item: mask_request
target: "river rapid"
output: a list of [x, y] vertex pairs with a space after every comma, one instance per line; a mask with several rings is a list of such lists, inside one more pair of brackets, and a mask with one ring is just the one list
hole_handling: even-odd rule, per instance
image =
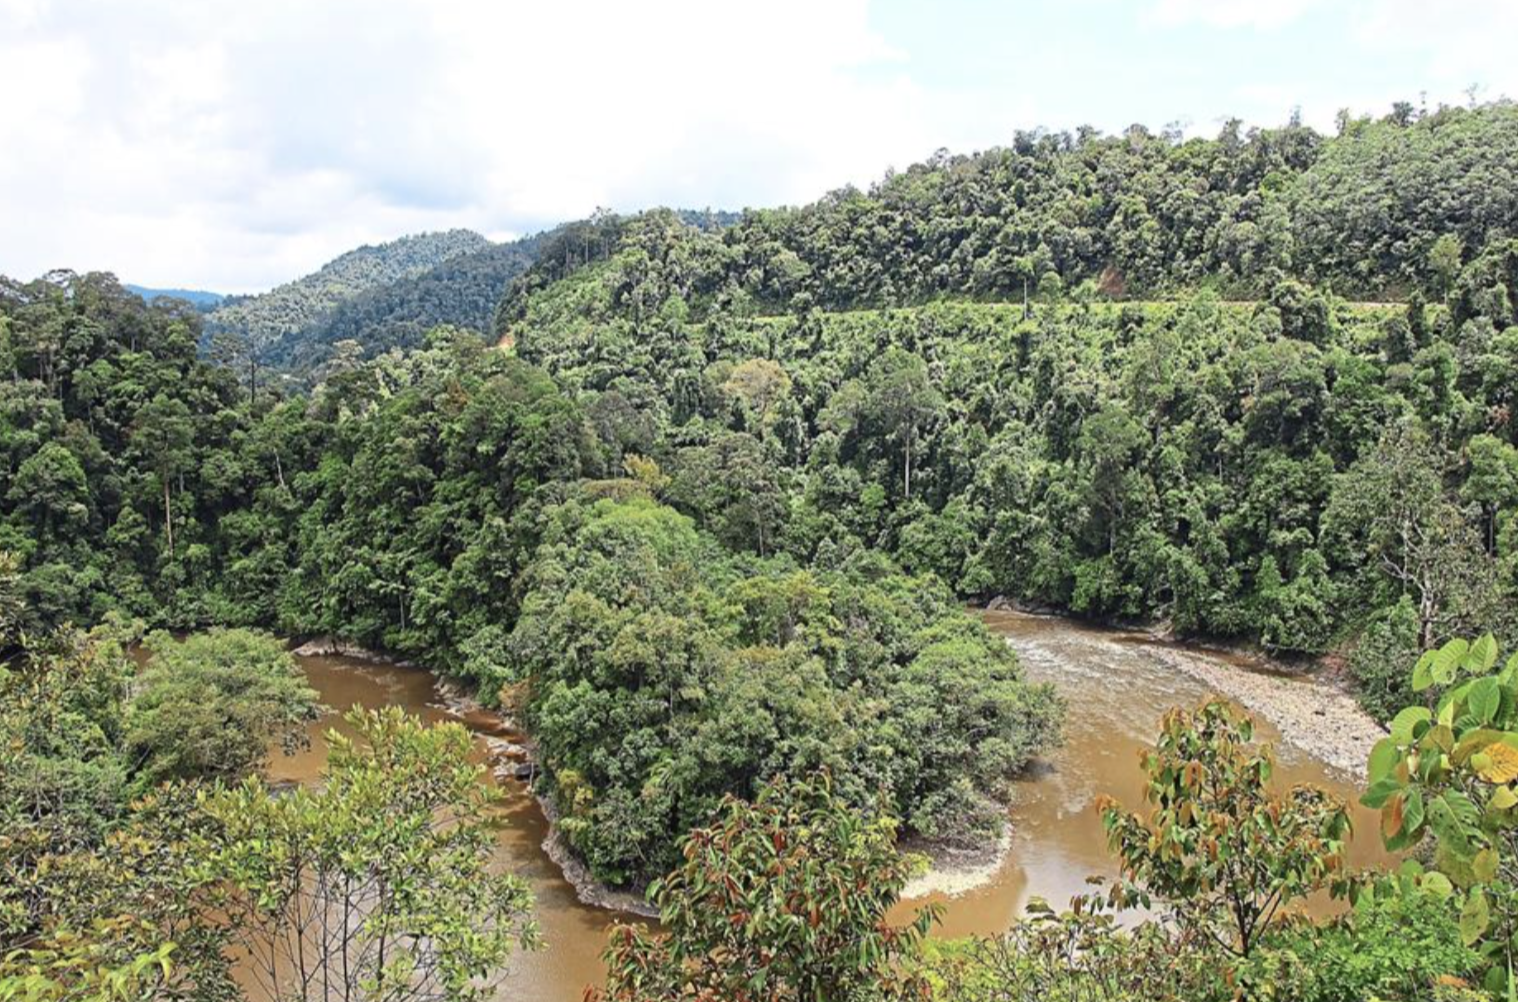
[[[1142, 804], [1139, 752], [1152, 741], [1162, 715], [1171, 706], [1196, 703], [1216, 687], [1208, 684], [1257, 668], [1243, 659], [1159, 644], [1144, 635], [1089, 627], [1066, 619], [987, 611], [985, 622], [1016, 649], [1029, 679], [1054, 683], [1069, 701], [1064, 742], [1019, 783], [1006, 853], [987, 859], [946, 863], [942, 873], [916, 883], [898, 909], [902, 917], [930, 900], [946, 906], [940, 935], [992, 934], [1008, 928], [1034, 895], [1058, 904], [1085, 890], [1088, 875], [1116, 875], [1093, 804], [1104, 793], [1137, 810]], [[499, 753], [516, 735], [491, 713], [451, 708], [433, 676], [420, 669], [334, 655], [297, 658], [325, 704], [339, 713], [353, 706], [400, 705], [433, 721], [456, 720], [474, 730], [479, 760], [495, 767], [489, 777], [503, 792], [500, 863], [531, 882], [545, 949], [516, 957], [500, 997], [529, 1002], [574, 1002], [604, 973], [600, 958], [609, 925], [632, 917], [584, 904], [542, 847], [549, 830], [539, 806]], [[1357, 777], [1283, 742], [1278, 748], [1279, 782], [1320, 784], [1354, 803]], [[312, 726], [312, 746], [292, 756], [274, 754], [268, 773], [273, 781], [313, 782], [327, 757], [322, 733], [341, 721], [330, 715]], [[1348, 856], [1356, 867], [1386, 862], [1378, 843], [1375, 814], [1354, 806], [1356, 835]], [[1261, 720], [1260, 738], [1279, 742], [1282, 732], [1268, 722], [1274, 708], [1302, 698], [1314, 702], [1311, 688], [1276, 697], [1246, 687], [1239, 691], [1256, 693], [1245, 701]], [[1323, 717], [1319, 726], [1336, 731], [1363, 727], [1364, 722], [1337, 719], [1339, 712]], [[1310, 735], [1315, 720], [1283, 719], [1287, 735]], [[1177, 666], [1180, 652], [1190, 661], [1192, 671]], [[1333, 906], [1315, 901], [1316, 912]]]

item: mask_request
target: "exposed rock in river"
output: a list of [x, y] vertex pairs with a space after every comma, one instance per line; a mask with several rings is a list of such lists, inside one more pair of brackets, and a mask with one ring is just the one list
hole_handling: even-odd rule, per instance
[[320, 636], [306, 641], [291, 652], [298, 657], [319, 657], [342, 656], [370, 662], [413, 667], [410, 663], [334, 637]]
[[632, 892], [615, 890], [596, 880], [584, 863], [577, 859], [563, 838], [558, 826], [556, 811], [546, 799], [538, 795], [537, 800], [548, 823], [548, 835], [541, 844], [547, 855], [561, 870], [564, 878], [574, 889], [579, 900], [591, 906], [630, 913], [649, 918], [658, 918], [658, 911], [641, 896]]

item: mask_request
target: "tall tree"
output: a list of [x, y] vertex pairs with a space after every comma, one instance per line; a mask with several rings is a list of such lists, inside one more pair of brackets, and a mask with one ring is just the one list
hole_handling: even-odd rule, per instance
[[191, 464], [194, 427], [190, 411], [184, 401], [159, 393], [141, 408], [133, 424], [131, 434], [132, 445], [146, 458], [161, 484], [167, 546], [171, 560], [175, 554], [171, 485], [175, 477], [187, 470]]
[[923, 434], [932, 428], [945, 412], [944, 400], [930, 378], [927, 365], [917, 354], [893, 347], [869, 370], [867, 383], [869, 395], [866, 402], [867, 413], [887, 437], [896, 442], [903, 456], [903, 496], [910, 501], [912, 493], [912, 477], [914, 453]]

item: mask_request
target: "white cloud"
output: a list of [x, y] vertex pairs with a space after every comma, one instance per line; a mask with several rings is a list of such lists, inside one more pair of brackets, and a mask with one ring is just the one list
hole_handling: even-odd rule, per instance
[[26, 137], [0, 157], [1, 271], [29, 275], [50, 267], [109, 268], [134, 281], [236, 290], [262, 287], [298, 273], [359, 242], [449, 226], [517, 232], [588, 214], [599, 205], [628, 209], [654, 204], [727, 207], [809, 199], [843, 182], [861, 183], [931, 152], [934, 139], [921, 93], [901, 72], [899, 55], [869, 25], [865, 0], [775, 0], [764, 5], [610, 0], [555, 4], [453, 0], [325, 0], [321, 3], [154, 0], [109, 5], [71, 0], [0, 0], [0, 92], [23, 97], [4, 112], [9, 135]]
[[[1026, 16], [1028, 36], [1049, 55], [1037, 77], [1017, 76], [1025, 41], [938, 22], [953, 44], [924, 57], [912, 30], [964, 8], [896, 10], [899, 37], [883, 38], [871, 20], [871, 0], [236, 0], [0, 0], [0, 272], [27, 277], [56, 266], [111, 269], [131, 281], [246, 291], [290, 279], [350, 247], [425, 229], [467, 226], [490, 234], [520, 233], [587, 214], [599, 205], [628, 211], [656, 204], [724, 208], [806, 201], [844, 183], [866, 183], [944, 146], [963, 151], [1003, 141], [1017, 128], [1108, 120], [1110, 106], [1151, 126], [1189, 117], [1204, 132], [1224, 113], [1272, 125], [1297, 104], [1321, 127], [1340, 106], [1376, 111], [1428, 88], [1431, 101], [1457, 100], [1467, 83], [1485, 83], [1490, 95], [1518, 93], [1518, 65], [1505, 50], [1518, 32], [1518, 5], [1506, 0], [1145, 0], [1091, 0], [1090, 34], [1041, 33], [1037, 10]], [[1121, 45], [1137, 29], [1162, 42], [1183, 26], [1189, 43], [1226, 47], [1229, 67], [1178, 95], [1141, 52], [1128, 64]], [[1343, 59], [1294, 66], [1307, 41], [1328, 38]], [[1101, 51], [1101, 76], [1079, 69], [1077, 54]]]
[[1317, 4], [1319, 0], [1157, 0], [1151, 14], [1160, 23], [1175, 25], [1197, 23], [1220, 28], [1278, 28], [1293, 22]]
[[1467, 87], [1477, 86], [1483, 99], [1503, 96], [1518, 97], [1518, 63], [1512, 59], [1512, 41], [1518, 37], [1518, 4], [1505, 0], [1379, 0], [1361, 3], [1362, 15], [1353, 22], [1357, 42], [1407, 66], [1408, 76], [1422, 80], [1437, 91], [1438, 100], [1452, 100]]

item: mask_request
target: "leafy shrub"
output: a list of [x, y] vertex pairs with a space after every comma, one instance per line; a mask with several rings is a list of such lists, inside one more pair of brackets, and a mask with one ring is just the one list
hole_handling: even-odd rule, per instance
[[1001, 936], [941, 946], [930, 944], [924, 953], [937, 998], [952, 1002], [1156, 1002], [1183, 999], [1187, 1002], [1224, 1002], [1232, 996], [1223, 976], [1224, 970], [1202, 942], [1173, 936], [1171, 930], [1155, 921], [1124, 929], [1102, 897], [1089, 895], [1072, 898], [1069, 909], [1058, 913], [1039, 898], [1030, 902], [1026, 916]]
[[1405, 898], [1367, 899], [1368, 905], [1343, 918], [1322, 926], [1302, 924], [1271, 939], [1254, 974], [1290, 981], [1297, 1002], [1361, 1002], [1370, 998], [1422, 1000], [1442, 978], [1465, 978], [1479, 967], [1480, 956], [1462, 942], [1457, 920], [1458, 909], [1434, 896], [1416, 893]]
[[1357, 694], [1362, 706], [1379, 721], [1386, 722], [1412, 698], [1406, 665], [1418, 657], [1418, 619], [1411, 600], [1405, 597], [1375, 620], [1365, 632], [1350, 658], [1349, 666], [1358, 688]]
[[1381, 812], [1381, 833], [1388, 850], [1409, 850], [1431, 845], [1433, 868], [1421, 881], [1434, 894], [1453, 895], [1460, 905], [1459, 927], [1462, 940], [1479, 951], [1485, 988], [1514, 996], [1515, 940], [1512, 931], [1518, 921], [1518, 704], [1518, 654], [1499, 667], [1499, 644], [1490, 633], [1474, 641], [1458, 638], [1420, 656], [1411, 674], [1411, 686], [1426, 702], [1406, 707], [1391, 720], [1390, 735], [1374, 746], [1368, 764], [1369, 787], [1361, 803]]
[[627, 924], [612, 930], [606, 988], [586, 994], [591, 1002], [784, 1002], [922, 997], [913, 973], [903, 971], [937, 917], [936, 908], [920, 909], [905, 925], [892, 925], [886, 918], [913, 870], [914, 861], [896, 850], [896, 823], [888, 816], [858, 811], [835, 796], [829, 776], [822, 773], [808, 778], [768, 783], [751, 803], [729, 796], [709, 825], [693, 830], [682, 842], [683, 864], [648, 889], [668, 932], [652, 935]]

